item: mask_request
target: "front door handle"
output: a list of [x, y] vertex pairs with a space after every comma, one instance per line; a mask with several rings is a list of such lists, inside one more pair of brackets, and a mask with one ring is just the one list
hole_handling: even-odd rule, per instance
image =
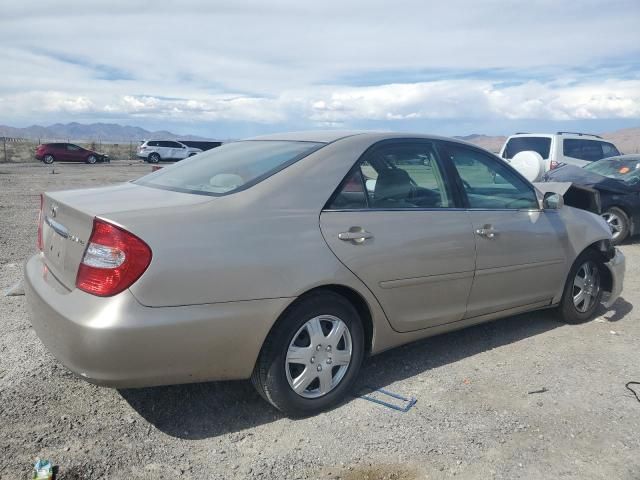
[[494, 239], [496, 236], [498, 232], [493, 227], [493, 226], [489, 224], [486, 224], [481, 228], [476, 229], [475, 233], [480, 236], [490, 239]]
[[346, 232], [342, 232], [338, 234], [338, 239], [345, 241], [350, 241], [355, 244], [362, 244], [365, 240], [373, 238], [373, 234], [365, 230], [361, 227], [352, 227]]

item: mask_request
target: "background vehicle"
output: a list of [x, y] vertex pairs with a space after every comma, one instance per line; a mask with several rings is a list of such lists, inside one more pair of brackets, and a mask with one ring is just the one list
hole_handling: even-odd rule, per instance
[[308, 415], [336, 405], [352, 388], [364, 356], [429, 336], [530, 310], [557, 307], [561, 319], [571, 324], [587, 321], [607, 291], [609, 306], [621, 292], [625, 257], [610, 245], [611, 232], [600, 216], [564, 205], [558, 193], [543, 194], [506, 163], [484, 150], [463, 142], [421, 135], [330, 131], [273, 135], [227, 144], [124, 185], [49, 193], [42, 197], [38, 242], [41, 251], [26, 262], [25, 283], [35, 331], [58, 359], [89, 381], [114, 386], [139, 386], [251, 377], [258, 392], [276, 407], [292, 415]]
[[39, 145], [36, 149], [35, 158], [42, 161], [46, 164], [50, 164], [55, 161], [62, 162], [83, 162], [91, 164], [98, 162], [110, 162], [109, 155], [99, 153], [70, 143], [48, 143]]
[[509, 137], [501, 149], [500, 156], [505, 160], [509, 161], [520, 152], [531, 151], [538, 153], [543, 161], [545, 171], [553, 169], [564, 163], [579, 166], [584, 166], [594, 161], [609, 157], [620, 155], [618, 149], [611, 143], [604, 140], [600, 136], [581, 133], [567, 132], [558, 132], [553, 134], [518, 133]]
[[599, 192], [601, 214], [611, 228], [613, 243], [619, 244], [629, 237], [639, 233], [640, 225], [640, 155], [623, 155], [600, 160], [589, 164], [582, 168], [569, 165], [561, 166], [545, 175], [545, 181], [560, 182], [570, 182], [595, 189]]
[[190, 147], [180, 142], [175, 141], [149, 140], [144, 142], [138, 147], [137, 156], [151, 163], [157, 163], [162, 160], [181, 160], [192, 156], [203, 151], [198, 148]]

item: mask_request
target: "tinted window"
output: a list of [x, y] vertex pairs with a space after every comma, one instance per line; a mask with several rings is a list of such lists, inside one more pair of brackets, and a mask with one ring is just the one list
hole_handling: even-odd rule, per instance
[[67, 144], [67, 150], [73, 151], [77, 151], [81, 149], [79, 146], [71, 144]]
[[171, 167], [164, 168], [141, 178], [133, 183], [164, 189], [190, 193], [209, 195], [221, 195], [233, 192], [255, 184], [318, 149], [325, 144], [308, 142], [284, 141], [244, 141], [229, 143], [185, 160]]
[[532, 186], [522, 179], [505, 163], [496, 158], [475, 150], [451, 144], [446, 144], [441, 147], [441, 156], [454, 164], [462, 182], [462, 186], [470, 208], [489, 209], [538, 209], [539, 207], [536, 195]]
[[155, 147], [159, 146], [160, 142], [158, 141], [151, 141], [147, 142], [148, 147], [149, 146], [153, 146]]
[[436, 152], [433, 144], [425, 142], [404, 142], [377, 147], [358, 163], [354, 171], [345, 181], [330, 207], [334, 209], [359, 208], [365, 203], [372, 208], [394, 209], [419, 208], [446, 208], [454, 206], [452, 196], [436, 158]]
[[358, 167], [345, 179], [338, 193], [334, 198], [329, 208], [332, 209], [362, 209], [368, 207], [364, 181], [360, 167]]
[[603, 158], [606, 158], [620, 155], [620, 153], [616, 147], [613, 144], [609, 143], [602, 143], [601, 146], [602, 146], [603, 154]]
[[544, 160], [545, 159], [549, 158], [551, 138], [545, 137], [516, 137], [509, 139], [503, 153], [503, 158], [510, 159], [514, 157], [518, 153], [524, 151], [534, 151], [540, 154]]
[[158, 143], [160, 147], [173, 148], [175, 148], [174, 142], [166, 141], [159, 141]]
[[603, 142], [593, 140], [573, 139], [563, 139], [563, 155], [574, 158], [587, 161], [595, 161], [604, 158], [602, 146]]

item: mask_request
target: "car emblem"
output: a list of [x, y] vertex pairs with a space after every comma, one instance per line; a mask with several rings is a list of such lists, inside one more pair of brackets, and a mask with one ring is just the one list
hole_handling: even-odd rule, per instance
[[57, 214], [58, 207], [57, 205], [53, 205], [51, 208], [50, 212], [52, 217], [55, 218]]

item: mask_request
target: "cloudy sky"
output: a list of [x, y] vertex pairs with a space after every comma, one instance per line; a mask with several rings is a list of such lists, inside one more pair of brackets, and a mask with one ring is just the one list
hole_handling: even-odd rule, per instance
[[115, 0], [70, 1], [0, 0], [0, 123], [15, 126], [61, 122], [110, 122], [224, 138], [276, 131], [318, 128], [362, 128], [419, 131], [451, 135], [472, 133], [507, 134], [517, 130], [579, 129], [597, 131], [640, 125], [640, 0], [514, 1], [457, 0], [435, 1], [344, 0], [340, 1], [153, 1]]

